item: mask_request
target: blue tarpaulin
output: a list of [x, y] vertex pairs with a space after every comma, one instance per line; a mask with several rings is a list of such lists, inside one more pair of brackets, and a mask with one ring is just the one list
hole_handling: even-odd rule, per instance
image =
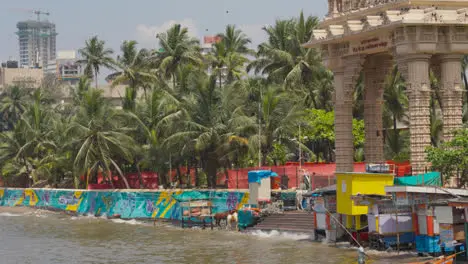
[[277, 177], [279, 175], [276, 173], [271, 171], [265, 170], [259, 170], [255, 171], [249, 171], [248, 174], [248, 182], [250, 183], [255, 182], [260, 183], [263, 178], [273, 177]]

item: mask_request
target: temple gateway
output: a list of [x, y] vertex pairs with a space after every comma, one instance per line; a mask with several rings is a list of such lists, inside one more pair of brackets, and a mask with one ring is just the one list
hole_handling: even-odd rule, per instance
[[363, 72], [365, 89], [364, 97], [365, 141], [365, 156], [368, 163], [384, 163], [383, 144], [382, 109], [384, 81], [395, 63], [406, 81], [409, 104], [411, 162], [414, 174], [423, 173], [428, 166], [425, 153], [425, 148], [431, 145], [430, 134], [430, 102], [431, 94], [429, 74], [431, 69], [439, 81], [442, 94], [443, 134], [445, 140], [450, 139], [453, 130], [462, 127], [462, 96], [461, 61], [463, 54], [468, 54], [468, 0], [328, 0], [329, 9], [327, 15], [313, 34], [311, 41], [303, 46], [320, 50], [324, 64], [334, 73], [335, 101], [336, 163], [338, 172], [353, 171], [353, 150], [352, 119], [353, 91], [361, 71]]

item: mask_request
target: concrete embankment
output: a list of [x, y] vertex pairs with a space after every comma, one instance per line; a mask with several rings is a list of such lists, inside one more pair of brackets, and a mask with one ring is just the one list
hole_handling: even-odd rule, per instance
[[200, 197], [209, 197], [213, 204], [213, 212], [219, 212], [226, 211], [241, 207], [248, 202], [249, 195], [247, 190], [135, 190], [79, 190], [57, 189], [30, 189], [8, 188], [0, 188], [0, 206], [7, 207], [10, 213], [12, 208], [15, 210], [26, 210], [19, 207], [27, 207], [40, 208], [57, 211], [63, 211], [67, 213], [82, 215], [94, 215], [112, 217], [118, 217], [126, 219], [168, 219], [180, 220], [181, 214], [180, 202], [173, 197], [182, 195], [186, 199], [196, 199]]

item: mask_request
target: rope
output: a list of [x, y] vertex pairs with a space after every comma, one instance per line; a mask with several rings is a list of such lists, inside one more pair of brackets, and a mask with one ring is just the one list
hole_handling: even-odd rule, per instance
[[362, 246], [353, 236], [348, 230], [339, 220], [335, 218], [331, 212], [326, 208], [324, 207], [325, 210], [335, 222], [339, 224], [346, 232], [356, 243], [359, 247], [363, 247]]

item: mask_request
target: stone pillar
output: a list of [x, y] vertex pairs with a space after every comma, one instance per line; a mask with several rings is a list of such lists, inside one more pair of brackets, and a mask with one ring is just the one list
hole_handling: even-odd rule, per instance
[[449, 141], [453, 136], [453, 131], [462, 127], [463, 97], [462, 99], [463, 92], [461, 87], [462, 83], [461, 74], [461, 55], [457, 54], [439, 55], [440, 67], [440, 78], [439, 80], [442, 99], [443, 127], [443, 136], [444, 141]]
[[391, 70], [392, 66], [392, 61], [390, 56], [378, 55], [376, 56], [368, 57], [363, 69], [364, 73], [364, 90], [364, 111], [365, 133], [365, 144], [364, 148], [365, 154], [366, 163], [384, 163], [384, 157], [383, 124], [382, 115], [383, 97], [383, 93], [386, 77]]
[[337, 1], [339, 0], [328, 0], [328, 17], [335, 17], [338, 13], [338, 5]]
[[335, 143], [336, 165], [336, 172], [352, 172], [354, 168], [354, 150], [352, 130], [352, 121], [353, 117], [352, 113], [354, 88], [361, 69], [362, 57], [358, 55], [359, 56], [351, 56], [343, 58], [343, 69], [335, 72]]
[[428, 165], [425, 151], [427, 147], [431, 145], [430, 130], [430, 112], [429, 108], [431, 95], [430, 92], [429, 68], [431, 55], [425, 54], [406, 54], [397, 56], [397, 61], [399, 69], [406, 81], [409, 103], [409, 107], [408, 112], [410, 124], [410, 142], [411, 162], [413, 175], [424, 173]]

